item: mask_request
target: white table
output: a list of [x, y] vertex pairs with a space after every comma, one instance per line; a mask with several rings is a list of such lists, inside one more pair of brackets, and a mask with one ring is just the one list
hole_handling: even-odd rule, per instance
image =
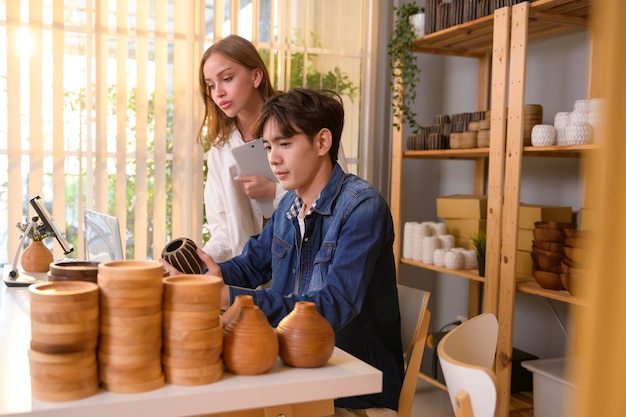
[[143, 393], [131, 394], [119, 394], [100, 390], [97, 394], [80, 400], [56, 403], [39, 401], [31, 397], [29, 366], [27, 352], [30, 340], [29, 292], [27, 288], [1, 286], [0, 305], [0, 416], [93, 417], [117, 417], [130, 416], [149, 417], [212, 414], [274, 417], [283, 414], [287, 417], [315, 417], [333, 413], [333, 398], [373, 393], [382, 391], [382, 372], [336, 347], [328, 364], [320, 368], [308, 369], [287, 367], [279, 359], [269, 373], [256, 376], [239, 376], [225, 372], [223, 378], [216, 383], [191, 387], [168, 384], [159, 389]]

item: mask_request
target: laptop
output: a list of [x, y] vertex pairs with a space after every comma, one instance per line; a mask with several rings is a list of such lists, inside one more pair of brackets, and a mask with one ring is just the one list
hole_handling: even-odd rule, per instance
[[[124, 260], [123, 249], [118, 219], [114, 216], [88, 209], [84, 209], [84, 228], [86, 255], [86, 260], [94, 262], [105, 262], [113, 260]], [[47, 281], [47, 273], [32, 273], [20, 272], [16, 278], [12, 278], [9, 274], [12, 268], [11, 265], [5, 265], [3, 272], [3, 276], [5, 284], [10, 287], [21, 286], [27, 286], [34, 283]], [[84, 259], [70, 258], [65, 258], [55, 259], [55, 262], [71, 262], [84, 261]]]

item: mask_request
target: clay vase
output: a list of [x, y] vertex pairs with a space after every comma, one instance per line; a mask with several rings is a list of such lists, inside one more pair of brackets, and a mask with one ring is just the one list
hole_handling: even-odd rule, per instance
[[196, 252], [197, 246], [193, 240], [184, 237], [173, 240], [166, 245], [162, 251], [161, 257], [178, 270], [178, 271], [189, 274], [202, 274], [204, 271], [204, 264]]
[[25, 272], [48, 272], [50, 265], [54, 260], [52, 253], [44, 244], [43, 241], [31, 241], [30, 245], [25, 249], [21, 257], [21, 266]]
[[278, 341], [277, 336], [263, 312], [256, 305], [250, 306], [243, 305], [235, 319], [230, 322], [224, 332], [222, 357], [225, 368], [234, 374], [247, 375], [258, 375], [268, 372], [276, 361], [278, 353]]
[[335, 337], [333, 329], [329, 322], [318, 312], [315, 303], [302, 301], [296, 303], [294, 310], [281, 320], [276, 330], [279, 342], [279, 356], [285, 364], [295, 367], [310, 368], [322, 366], [327, 362], [333, 353], [335, 342]]
[[242, 306], [255, 306], [253, 299], [251, 295], [237, 295], [232, 305], [227, 309], [224, 312], [221, 316], [221, 323], [223, 328], [226, 329], [227, 325], [237, 317]]

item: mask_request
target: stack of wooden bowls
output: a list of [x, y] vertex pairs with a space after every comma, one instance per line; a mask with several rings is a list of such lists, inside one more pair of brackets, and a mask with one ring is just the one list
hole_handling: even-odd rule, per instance
[[534, 237], [531, 256], [533, 261], [533, 275], [538, 284], [543, 288], [554, 290], [560, 290], [564, 289], [561, 280], [561, 265], [563, 257], [564, 239], [565, 238], [564, 229], [577, 226], [570, 223], [552, 222], [536, 222], [533, 232]]
[[523, 138], [523, 146], [531, 146], [532, 142], [531, 140], [532, 136], [532, 129], [535, 125], [543, 123], [543, 107], [538, 104], [529, 104], [524, 107], [524, 115]]
[[163, 269], [159, 262], [153, 261], [143, 261], [127, 260], [107, 262], [99, 264], [98, 281], [100, 288], [100, 310], [101, 314], [100, 333], [100, 341], [98, 347], [98, 357], [100, 376], [104, 388], [112, 392], [127, 393], [143, 392], [161, 387], [165, 382], [161, 364], [162, 324]]
[[31, 346], [29, 356], [32, 394], [34, 398], [45, 401], [66, 401], [79, 399], [95, 394], [98, 389], [98, 374], [96, 358], [96, 347], [98, 339], [99, 314], [98, 301], [98, 287], [95, 283], [74, 281], [46, 282], [34, 284], [29, 287], [30, 299], [31, 334]]
[[48, 281], [85, 281], [97, 283], [98, 266], [98, 262], [82, 261], [75, 261], [73, 262], [55, 262], [50, 264], [50, 268], [48, 274]]
[[565, 238], [564, 255], [561, 267], [561, 280], [564, 287], [568, 291], [573, 295], [580, 295], [581, 289], [581, 279], [584, 274], [585, 264], [585, 253], [590, 237], [588, 231], [584, 231], [572, 228], [564, 228]]
[[220, 297], [224, 282], [218, 277], [188, 274], [170, 277], [163, 279], [164, 286], [163, 305], [163, 351], [162, 358], [166, 381], [179, 385], [199, 385], [208, 384], [220, 380], [223, 374], [223, 364], [221, 359], [223, 340], [223, 332], [220, 320]]

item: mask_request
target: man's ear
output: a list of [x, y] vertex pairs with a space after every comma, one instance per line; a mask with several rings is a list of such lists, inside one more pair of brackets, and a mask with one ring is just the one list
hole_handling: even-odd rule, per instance
[[257, 68], [253, 70], [253, 84], [254, 88], [259, 88], [260, 85], [263, 79], [263, 71], [259, 68]]
[[330, 130], [326, 128], [322, 128], [318, 133], [318, 139], [317, 143], [318, 149], [318, 154], [321, 156], [328, 154], [332, 146], [332, 134]]

